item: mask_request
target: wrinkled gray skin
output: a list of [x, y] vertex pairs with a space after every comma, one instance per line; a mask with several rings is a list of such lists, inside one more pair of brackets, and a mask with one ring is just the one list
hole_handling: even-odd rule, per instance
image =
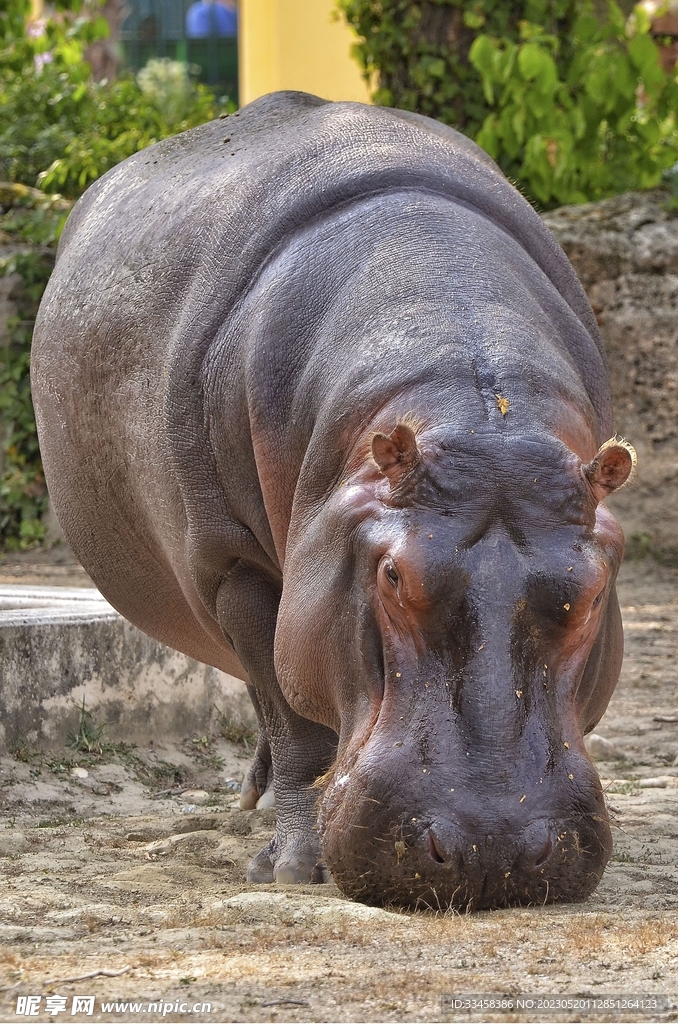
[[278, 822], [275, 838], [249, 868], [253, 881], [322, 881], [328, 866], [344, 891], [367, 901], [478, 907], [585, 896], [595, 886], [610, 853], [610, 836], [600, 787], [581, 740], [604, 711], [618, 675], [623, 647], [614, 581], [624, 541], [600, 500], [621, 478], [602, 488], [596, 450], [612, 433], [608, 383], [591, 309], [563, 253], [533, 211], [480, 150], [454, 131], [418, 115], [284, 92], [137, 154], [93, 184], [69, 217], [35, 331], [32, 384], [47, 481], [54, 508], [70, 544], [106, 598], [126, 617], [157, 640], [248, 681], [262, 729], [242, 802], [251, 807], [274, 779]]

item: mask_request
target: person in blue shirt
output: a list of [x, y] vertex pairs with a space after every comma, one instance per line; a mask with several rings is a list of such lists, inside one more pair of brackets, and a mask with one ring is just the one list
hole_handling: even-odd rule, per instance
[[186, 37], [194, 39], [205, 38], [212, 36], [225, 37], [235, 37], [237, 33], [237, 12], [234, 5], [212, 0], [198, 0], [189, 7], [186, 16]]

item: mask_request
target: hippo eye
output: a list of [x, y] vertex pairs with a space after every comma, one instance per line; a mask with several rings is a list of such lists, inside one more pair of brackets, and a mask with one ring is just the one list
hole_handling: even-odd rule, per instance
[[385, 570], [385, 574], [390, 583], [396, 588], [399, 582], [399, 578], [398, 574], [393, 565], [389, 564]]
[[601, 601], [605, 591], [603, 590], [597, 595], [592, 604], [592, 608], [596, 608], [599, 604]]

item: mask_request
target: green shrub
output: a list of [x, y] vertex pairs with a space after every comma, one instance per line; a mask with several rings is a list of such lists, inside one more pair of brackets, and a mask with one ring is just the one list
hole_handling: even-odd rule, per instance
[[166, 58], [151, 58], [137, 76], [137, 81], [142, 93], [153, 105], [165, 121], [171, 124], [178, 124], [187, 119], [194, 119], [197, 94], [195, 85], [190, 79], [187, 67], [184, 63]]
[[591, 0], [428, 0], [339, 0], [339, 6], [360, 37], [354, 51], [367, 78], [378, 80], [374, 101], [426, 113], [462, 130], [485, 148], [528, 196], [545, 207], [599, 199], [626, 190], [655, 186], [678, 158], [678, 83], [660, 67], [657, 45], [648, 34], [650, 20], [639, 6], [628, 20], [614, 1], [604, 5], [602, 16]]
[[636, 16], [630, 30], [618, 7], [611, 2], [608, 19], [602, 23], [590, 13], [583, 13], [572, 25], [571, 36], [574, 46], [570, 61], [558, 67], [559, 39], [544, 33], [540, 26], [523, 21], [518, 43], [497, 40], [481, 34], [472, 45], [469, 58], [482, 77], [487, 101], [492, 107], [475, 140], [495, 158], [506, 173], [523, 184], [530, 195], [545, 206], [584, 202], [629, 190], [656, 186], [678, 157], [678, 86], [659, 65], [657, 46], [646, 32], [650, 25]]
[[8, 322], [8, 338], [0, 353], [0, 430], [2, 434], [2, 450], [0, 480], [0, 544], [10, 550], [29, 548], [43, 539], [45, 532], [41, 519], [46, 507], [47, 499], [30, 394], [29, 371], [31, 336], [39, 302], [53, 267], [55, 242], [72, 203], [57, 197], [50, 197], [20, 184], [1, 184], [0, 189], [0, 236], [10, 244], [10, 255], [0, 259], [0, 276], [15, 274], [19, 280], [12, 290], [12, 298], [17, 313]]
[[87, 44], [107, 31], [105, 20], [77, 17], [77, 1], [71, 0], [59, 20], [48, 21], [41, 35], [26, 35], [19, 12], [28, 6], [23, 0], [9, 0], [8, 11], [0, 21], [0, 180], [18, 181], [75, 197], [110, 167], [154, 142], [216, 117], [217, 103], [208, 87], [191, 81], [185, 65], [169, 61], [153, 61], [135, 77], [126, 74], [112, 82], [93, 83], [83, 52]]
[[[338, 0], [338, 6], [359, 37], [354, 53], [368, 82], [376, 78], [375, 103], [419, 112], [453, 125], [473, 138], [489, 111], [480, 76], [469, 60], [469, 50], [481, 27], [494, 38], [518, 39], [518, 23], [524, 16], [524, 0], [482, 0], [472, 3], [462, 0]], [[558, 32], [562, 18], [554, 12], [550, 30]], [[572, 5], [568, 2], [557, 6], [568, 10]]]
[[106, 22], [96, 15], [98, 0], [89, 0], [87, 8], [78, 0], [57, 0], [55, 17], [26, 33], [29, 0], [6, 0], [0, 7], [0, 242], [11, 242], [10, 255], [0, 261], [0, 276], [16, 272], [21, 282], [13, 291], [18, 314], [9, 324], [9, 344], [0, 351], [0, 548], [28, 548], [45, 537], [41, 517], [47, 502], [36, 434], [28, 374], [32, 329], [39, 302], [53, 265], [55, 247], [70, 204], [65, 199], [36, 192], [31, 186], [75, 200], [104, 171], [151, 143], [216, 117], [220, 107], [210, 89], [193, 81], [184, 65], [169, 61], [153, 61], [136, 77], [125, 75], [112, 82], [94, 83], [83, 55], [86, 45], [108, 32]]

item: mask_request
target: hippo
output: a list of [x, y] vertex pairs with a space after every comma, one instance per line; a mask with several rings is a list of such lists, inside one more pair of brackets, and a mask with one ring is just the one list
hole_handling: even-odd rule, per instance
[[49, 494], [66, 537], [98, 588], [121, 614], [157, 640], [246, 682], [260, 725], [254, 760], [242, 787], [241, 807], [276, 801], [276, 835], [248, 866], [250, 883], [336, 882], [343, 893], [362, 902], [416, 908], [481, 908], [584, 899], [595, 889], [611, 852], [610, 830], [600, 782], [582, 741], [605, 711], [620, 671], [624, 641], [614, 583], [623, 553], [623, 533], [604, 502], [633, 473], [634, 449], [614, 434], [607, 372], [594, 316], [572, 267], [534, 210], [481, 149], [455, 130], [413, 113], [283, 91], [136, 154], [93, 183], [69, 216], [36, 324], [32, 361], [32, 391]]

